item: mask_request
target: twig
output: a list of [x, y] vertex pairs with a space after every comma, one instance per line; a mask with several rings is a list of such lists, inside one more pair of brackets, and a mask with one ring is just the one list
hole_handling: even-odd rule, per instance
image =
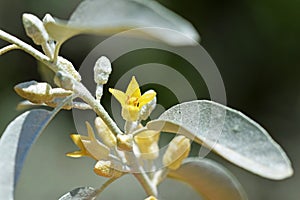
[[45, 55], [36, 49], [19, 39], [14, 36], [7, 33], [2, 30], [0, 30], [0, 39], [2, 39], [8, 42], [17, 46], [24, 51], [31, 55], [35, 58], [48, 66], [49, 66], [49, 68], [55, 72], [57, 72], [59, 69], [54, 62], [51, 62], [50, 58]]
[[[119, 129], [115, 123], [110, 117], [103, 107], [100, 103], [100, 102], [96, 101], [87, 89], [80, 82], [73, 80], [79, 84], [76, 84], [78, 93], [81, 98], [86, 101], [89, 105], [93, 107], [94, 111], [98, 114], [111, 130], [115, 135], [119, 134], [123, 134], [121, 130]], [[33, 56], [33, 57], [49, 66], [52, 71], [57, 72], [59, 69], [55, 62], [51, 62], [50, 58], [49, 58], [42, 53], [26, 43], [15, 37], [7, 33], [2, 30], [0, 30], [0, 38], [6, 41], [16, 45], [26, 52]]]
[[81, 82], [76, 81], [75, 83], [74, 92], [78, 94], [78, 98], [79, 97], [85, 101], [86, 103], [90, 105], [100, 118], [104, 121], [107, 126], [112, 132], [115, 136], [119, 134], [123, 134], [123, 133], [109, 115], [100, 103], [100, 102], [95, 99], [87, 89]]
[[102, 185], [100, 188], [96, 190], [96, 196], [97, 196], [102, 192], [112, 183], [116, 180], [122, 176], [115, 176], [117, 177], [113, 177], [108, 180], [103, 184]]
[[167, 176], [169, 172], [169, 169], [167, 168], [163, 168], [165, 169], [162, 169], [158, 171], [155, 173], [154, 174], [152, 181], [154, 185], [158, 186]]
[[14, 44], [10, 44], [12, 45], [9, 45], [0, 49], [0, 56], [12, 50], [19, 49], [20, 49], [20, 47]]
[[148, 196], [157, 196], [158, 194], [156, 186], [153, 184], [147, 175], [144, 171], [139, 172], [141, 173], [133, 173], [133, 174], [143, 187]]

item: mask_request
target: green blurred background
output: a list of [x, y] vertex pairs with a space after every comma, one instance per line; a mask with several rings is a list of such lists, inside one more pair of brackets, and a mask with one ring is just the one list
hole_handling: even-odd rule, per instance
[[[272, 136], [286, 151], [292, 161], [295, 172], [293, 177], [283, 181], [272, 181], [261, 178], [235, 166], [214, 155], [209, 155], [230, 169], [237, 177], [243, 185], [251, 200], [281, 199], [296, 200], [300, 199], [300, 178], [298, 171], [300, 164], [299, 152], [300, 128], [300, 63], [299, 59], [300, 33], [300, 0], [294, 0], [258, 0], [221, 1], [213, 0], [184, 1], [174, 0], [159, 0], [162, 4], [184, 17], [194, 24], [202, 38], [201, 45], [208, 51], [220, 70], [226, 89], [228, 105], [243, 112], [261, 124], [270, 132]], [[64, 111], [58, 115], [34, 146], [25, 164], [16, 195], [16, 199], [56, 199], [65, 192], [75, 187], [89, 185], [96, 187], [104, 181], [92, 173], [93, 160], [85, 159], [75, 160], [64, 157], [64, 153], [76, 149], [67, 135], [76, 131], [74, 127], [71, 113]], [[0, 57], [1, 74], [0, 85], [0, 108], [2, 116], [0, 118], [0, 129], [2, 133], [7, 125], [19, 112], [14, 108], [21, 99], [13, 92], [13, 86], [20, 82], [34, 79], [41, 80], [35, 59], [20, 51], [14, 51]], [[40, 17], [47, 13], [62, 19], [67, 19], [80, 0], [59, 0], [46, 1], [28, 0], [24, 1], [16, 0], [0, 0], [0, 28], [32, 44], [26, 36], [22, 26], [21, 15], [25, 12], [33, 13]], [[62, 55], [71, 60], [78, 67], [91, 49], [100, 42], [103, 38], [91, 36], [80, 36], [69, 41], [63, 46]], [[144, 195], [135, 180], [128, 179], [116, 182], [104, 195], [102, 199], [143, 199]], [[169, 182], [161, 187], [162, 199], [181, 199], [179, 195], [187, 199], [198, 199], [190, 190], [173, 190], [181, 185]], [[130, 192], [132, 197], [124, 198], [124, 194]], [[6, 42], [0, 41], [0, 46], [4, 46]], [[207, 97], [207, 92], [203, 91], [203, 97]]]

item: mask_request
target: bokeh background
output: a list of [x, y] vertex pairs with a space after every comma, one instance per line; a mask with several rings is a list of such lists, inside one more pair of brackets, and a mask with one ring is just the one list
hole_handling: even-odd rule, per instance
[[[276, 141], [285, 149], [293, 164], [295, 172], [293, 177], [283, 181], [275, 181], [267, 180], [252, 174], [229, 163], [216, 155], [208, 156], [220, 162], [233, 172], [240, 181], [248, 194], [250, 200], [282, 199], [295, 200], [300, 199], [300, 176], [298, 172], [300, 165], [300, 122], [300, 64], [299, 60], [300, 32], [300, 1], [296, 0], [233, 0], [225, 1], [209, 0], [187, 1], [171, 0], [160, 0], [159, 2], [192, 22], [201, 35], [201, 45], [208, 51], [220, 70], [226, 89], [228, 105], [242, 111], [265, 127]], [[56, 199], [64, 193], [75, 187], [88, 185], [96, 187], [105, 181], [92, 173], [93, 161], [86, 159], [75, 160], [65, 157], [64, 153], [76, 149], [67, 135], [76, 131], [73, 122], [71, 112], [63, 111], [55, 119], [33, 147], [27, 159], [17, 188], [16, 199]], [[1, 112], [0, 123], [0, 132], [3, 132], [8, 123], [21, 112], [14, 109], [21, 99], [13, 92], [13, 86], [20, 82], [30, 80], [42, 80], [37, 67], [37, 62], [30, 56], [20, 51], [13, 51], [0, 57], [0, 108]], [[55, 0], [49, 1], [27, 0], [0, 0], [0, 28], [32, 44], [22, 27], [21, 16], [24, 12], [34, 13], [41, 18], [46, 12], [62, 19], [67, 19], [80, 0]], [[92, 36], [79, 36], [69, 41], [63, 46], [62, 55], [71, 60], [78, 67], [90, 50], [105, 38]], [[102, 199], [144, 199], [144, 194], [139, 185], [130, 177], [115, 183], [104, 193]], [[170, 181], [160, 188], [162, 199], [198, 199], [191, 189]], [[132, 59], [124, 58], [122, 65], [131, 66]], [[206, 90], [202, 88], [199, 97], [208, 98]], [[168, 104], [167, 95], [159, 100]], [[166, 55], [165, 60], [169, 60], [169, 65], [175, 65]], [[120, 65], [121, 60], [114, 62], [116, 66]], [[4, 46], [6, 42], [0, 41], [0, 46]], [[120, 76], [121, 70], [113, 76]]]

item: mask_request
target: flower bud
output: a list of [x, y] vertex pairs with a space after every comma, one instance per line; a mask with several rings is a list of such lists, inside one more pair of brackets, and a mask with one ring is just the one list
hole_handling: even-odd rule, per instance
[[55, 76], [54, 79], [55, 84], [67, 90], [74, 90], [74, 83], [72, 77], [70, 77], [70, 75], [63, 71], [58, 71]]
[[22, 17], [24, 27], [27, 35], [32, 39], [35, 44], [40, 45], [47, 42], [49, 38], [48, 34], [44, 27], [43, 23], [40, 19], [35, 16], [31, 14], [26, 14], [25, 12]]
[[52, 88], [50, 91], [54, 98], [61, 98], [66, 97], [74, 93], [72, 92], [74, 91], [68, 90], [66, 90], [62, 88]]
[[61, 70], [70, 76], [72, 76], [75, 80], [80, 81], [81, 81], [81, 77], [80, 75], [75, 69], [72, 63], [66, 59], [60, 56], [58, 56], [58, 59], [56, 65], [58, 66], [59, 70]]
[[145, 159], [152, 160], [158, 157], [159, 153], [159, 148], [158, 143], [160, 132], [155, 131], [151, 130], [145, 130], [145, 131], [135, 136], [134, 139], [136, 143], [139, 148], [141, 155], [141, 157]]
[[[155, 96], [153, 99], [153, 100], [148, 103], [141, 108], [140, 113], [140, 119], [142, 120], [146, 120], [150, 115], [154, 109], [155, 109], [157, 100]], [[156, 92], [153, 90], [147, 90], [149, 91], [145, 92], [145, 94]]]
[[110, 73], [111, 75], [112, 69], [111, 64], [108, 58], [104, 56], [101, 56], [96, 62], [94, 68], [94, 80], [97, 84], [101, 84], [102, 85], [107, 83]]
[[[51, 107], [55, 107], [64, 100], [64, 98], [68, 96], [73, 94], [73, 92], [69, 90], [67, 90], [60, 88], [53, 88], [47, 83], [39, 83], [35, 81], [31, 81], [27, 82], [21, 83], [15, 86], [14, 88], [17, 94], [35, 104], [41, 104], [41, 106], [44, 102], [45, 104]], [[64, 105], [63, 108], [66, 109], [71, 109], [72, 107], [72, 103], [70, 100], [70, 102]]]
[[101, 160], [97, 162], [94, 168], [94, 171], [97, 175], [110, 178], [111, 177], [118, 177], [122, 175], [122, 172], [119, 171], [115, 169], [114, 168], [111, 162], [112, 161], [105, 161]]
[[[58, 97], [56, 98], [55, 98], [51, 101], [49, 101], [45, 102], [46, 105], [53, 108], [57, 107], [61, 102], [65, 100], [65, 98]], [[71, 110], [73, 108], [73, 104], [71, 99], [70, 101], [69, 101], [63, 105], [62, 109]]]
[[21, 83], [15, 86], [14, 88], [17, 94], [26, 99], [34, 103], [42, 103], [46, 101], [51, 101], [53, 98], [51, 92], [51, 86], [47, 83], [39, 83], [35, 81], [31, 81], [27, 82]]
[[144, 200], [157, 200], [157, 198], [153, 196], [149, 196], [149, 197]]
[[163, 164], [172, 170], [175, 170], [179, 168], [183, 160], [189, 155], [190, 149], [191, 143], [190, 145], [190, 140], [184, 136], [179, 135], [181, 136], [176, 136], [169, 144], [167, 149], [163, 157]]
[[[31, 14], [23, 14], [23, 24], [27, 35], [32, 39], [34, 43], [41, 46], [45, 54], [51, 59], [53, 58], [54, 48], [55, 50], [55, 45], [53, 40], [50, 40], [48, 33], [45, 28], [44, 25], [44, 24], [40, 19], [35, 16]], [[50, 20], [50, 17], [48, 16], [46, 17], [45, 15], [46, 19], [46, 20]]]
[[133, 145], [132, 143], [133, 141], [132, 135], [118, 134], [117, 137], [117, 146], [119, 150], [126, 151], [132, 151]]
[[[50, 57], [52, 59], [53, 59], [54, 53], [56, 46], [56, 45], [55, 41], [51, 38], [50, 39], [50, 34], [49, 36], [49, 40], [48, 38], [47, 43], [43, 44], [42, 43], [42, 48], [46, 55]], [[43, 22], [44, 27], [46, 23], [55, 22], [54, 18], [49, 14], [47, 13], [44, 17], [42, 21], [43, 21]]]
[[109, 157], [110, 149], [99, 141], [99, 140], [96, 139], [95, 134], [92, 127], [89, 123], [90, 122], [86, 122], [87, 131], [88, 133], [88, 137], [84, 137], [86, 138], [82, 139], [82, 142], [89, 153], [97, 160], [101, 160], [106, 159]]
[[98, 134], [104, 144], [110, 148], [112, 148], [116, 146], [117, 142], [117, 140], [115, 136], [110, 130], [100, 117], [96, 117], [95, 120], [95, 126]]
[[47, 15], [46, 13], [43, 19], [43, 24], [51, 22], [55, 22], [54, 18], [50, 15], [52, 14], [47, 13]]
[[104, 56], [101, 56], [96, 62], [94, 68], [94, 80], [96, 84], [97, 82], [96, 91], [96, 99], [99, 100], [100, 100], [103, 94], [103, 85], [107, 83], [109, 76], [110, 75], [112, 70], [111, 65], [111, 64], [108, 58]]

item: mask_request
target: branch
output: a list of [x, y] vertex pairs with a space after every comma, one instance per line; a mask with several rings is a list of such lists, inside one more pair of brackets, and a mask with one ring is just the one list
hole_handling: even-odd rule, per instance
[[14, 36], [9, 34], [2, 30], [0, 30], [0, 39], [1, 39], [17, 46], [24, 51], [31, 55], [38, 60], [43, 63], [47, 65], [52, 70], [55, 72], [56, 72], [59, 70], [55, 63], [51, 62], [50, 58], [45, 55], [36, 49], [19, 39]]
[[20, 47], [14, 44], [10, 44], [12, 45], [9, 45], [0, 49], [0, 56], [12, 50], [19, 49], [20, 49]]
[[112, 119], [100, 103], [100, 101], [95, 100], [95, 99], [87, 89], [81, 82], [75, 81], [76, 85], [75, 83], [74, 92], [79, 95], [77, 96], [79, 97], [85, 101], [86, 103], [90, 105], [100, 118], [104, 121], [107, 126], [112, 132], [116, 137], [118, 134], [122, 135], [123, 133], [118, 127], [117, 125]]
[[157, 197], [158, 193], [156, 186], [153, 184], [147, 175], [144, 171], [139, 172], [141, 173], [133, 173], [133, 174], [142, 186], [147, 194], [147, 195], [152, 196], [150, 195]]
[[102, 192], [112, 183], [116, 180], [122, 176], [116, 176], [118, 177], [113, 177], [106, 181], [100, 188], [96, 190], [96, 196], [97, 196]]

